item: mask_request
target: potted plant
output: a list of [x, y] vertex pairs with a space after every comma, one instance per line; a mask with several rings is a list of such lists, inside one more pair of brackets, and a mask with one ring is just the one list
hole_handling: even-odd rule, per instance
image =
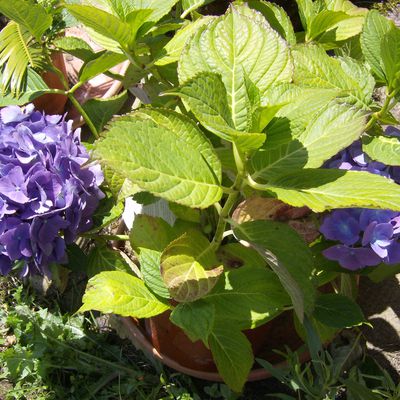
[[[88, 5], [65, 5], [66, 10], [83, 23], [106, 50], [93, 56], [79, 39], [58, 40], [56, 47], [85, 58], [78, 83], [71, 89], [51, 90], [40, 81], [29, 94], [25, 88], [25, 101], [43, 92], [64, 93], [79, 109], [97, 139], [91, 147], [94, 156], [103, 166], [106, 196], [96, 214], [94, 227], [80, 236], [96, 243], [89, 245], [87, 258], [76, 245], [74, 262], [83, 263], [90, 277], [81, 312], [91, 309], [149, 321], [148, 326], [174, 324], [192, 341], [199, 341], [210, 350], [220, 376], [234, 390], [240, 392], [255, 360], [249, 338], [257, 327], [268, 331], [267, 321], [278, 320], [285, 311], [293, 310], [300, 335], [303, 323], [313, 324], [322, 336], [329, 337], [335, 330], [365, 322], [358, 305], [351, 299], [355, 273], [328, 250], [334, 244], [314, 237], [315, 214], [334, 209], [355, 208], [400, 211], [400, 187], [385, 174], [372, 174], [370, 168], [332, 168], [330, 159], [358, 140], [370, 159], [389, 165], [399, 165], [397, 136], [388, 137], [380, 126], [397, 123], [391, 112], [398, 95], [398, 28], [376, 12], [362, 9], [345, 0], [338, 2], [297, 1], [303, 30], [295, 33], [289, 17], [281, 7], [265, 1], [234, 2], [221, 16], [201, 16], [197, 7], [207, 3], [171, 0], [156, 5], [150, 1], [114, 2], [100, 10]], [[119, 77], [139, 99], [136, 111], [113, 119], [98, 137], [112, 114], [112, 101], [83, 108], [73, 95], [86, 80], [125, 60], [132, 63], [126, 77]], [[138, 216], [129, 235], [100, 232], [122, 214], [122, 200], [131, 195], [140, 203], [150, 203], [162, 198], [176, 219], [172, 225], [158, 217]], [[364, 241], [360, 234], [373, 220], [358, 232], [358, 241], [344, 243], [352, 252], [360, 244], [379, 251], [393, 245], [392, 238], [379, 236], [374, 223]], [[129, 240], [136, 263], [106, 246], [108, 240]], [[374, 102], [374, 89], [384, 85], [388, 94], [382, 106]], [[320, 228], [329, 241], [342, 238], [329, 233], [329, 215]], [[318, 288], [330, 282], [335, 292], [327, 294]], [[350, 264], [355, 268], [377, 264], [373, 262]], [[10, 245], [5, 239], [2, 250], [7, 254]], [[4, 99], [16, 101], [10, 92]], [[141, 86], [129, 87], [141, 79]]]
[[[138, 261], [137, 276], [121, 271], [102, 272], [90, 279], [81, 311], [92, 309], [137, 318], [149, 318], [152, 325], [160, 314], [183, 330], [192, 341], [201, 341], [211, 352], [220, 375], [233, 390], [240, 391], [254, 362], [251, 344], [242, 331], [259, 327], [291, 307], [299, 322], [310, 321], [323, 331], [361, 324], [364, 319], [357, 305], [349, 298], [352, 274], [347, 275], [349, 264], [333, 268], [320, 254], [327, 245], [322, 240], [309, 244], [287, 223], [268, 219], [252, 220], [252, 203], [265, 208], [265, 215], [271, 215], [272, 198], [294, 207], [306, 207], [314, 212], [343, 208], [362, 208], [400, 211], [399, 186], [387, 177], [360, 170], [328, 168], [325, 163], [339, 152], [361, 138], [363, 150], [373, 159], [391, 165], [400, 164], [394, 156], [399, 145], [397, 137], [387, 138], [380, 126], [395, 121], [391, 113], [399, 89], [397, 77], [397, 52], [387, 43], [398, 43], [399, 29], [376, 12], [358, 8], [347, 1], [318, 3], [297, 1], [304, 31], [295, 34], [289, 18], [281, 8], [266, 1], [235, 2], [223, 16], [208, 18], [206, 24], [195, 22], [177, 33], [154, 64], [167, 65], [176, 61], [173, 44], [181, 51], [177, 67], [179, 83], [163, 94], [174, 99], [174, 109], [146, 107], [114, 119], [94, 146], [94, 155], [106, 168], [106, 178], [112, 193], [138, 193], [142, 200], [151, 201], [152, 196], [166, 200], [177, 219], [172, 227], [160, 218], [141, 216], [135, 220], [129, 238]], [[341, 287], [333, 293], [324, 294], [317, 288], [341, 274]], [[387, 96], [383, 106], [373, 102], [375, 86], [386, 86]], [[232, 218], [239, 203], [245, 211], [244, 221]], [[327, 50], [334, 50], [335, 56], [327, 55]], [[364, 267], [367, 262], [351, 269]]]

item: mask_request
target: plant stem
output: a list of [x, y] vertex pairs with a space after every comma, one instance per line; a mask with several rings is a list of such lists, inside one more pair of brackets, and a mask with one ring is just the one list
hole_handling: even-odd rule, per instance
[[228, 197], [223, 207], [219, 213], [219, 216], [217, 225], [213, 240], [212, 241], [208, 250], [214, 252], [218, 249], [224, 237], [224, 233], [226, 228], [227, 222], [226, 220], [229, 216], [239, 196], [243, 183], [243, 178], [246, 173], [244, 156], [243, 155], [236, 146], [237, 145], [233, 144], [233, 149], [235, 161], [238, 172], [234, 183], [231, 188], [231, 192]]
[[71, 102], [76, 108], [80, 114], [81, 114], [89, 128], [95, 138], [97, 139], [99, 138], [99, 134], [96, 128], [83, 108], [73, 95], [72, 93], [67, 93], [68, 97]]
[[226, 219], [229, 215], [239, 195], [239, 191], [237, 190], [229, 195], [223, 207], [219, 216], [217, 225], [214, 237], [210, 245], [210, 251], [215, 252], [221, 244], [227, 223]]
[[129, 240], [129, 235], [121, 235], [103, 234], [99, 234], [95, 233], [91, 234], [85, 233], [87, 234], [83, 233], [80, 236], [82, 237], [94, 239], [103, 239], [107, 240], [124, 241]]
[[367, 124], [365, 130], [366, 131], [367, 131], [372, 128], [375, 124], [381, 117], [383, 115], [390, 109], [389, 107], [392, 99], [397, 95], [398, 89], [392, 91], [388, 94], [382, 107], [379, 111], [372, 114], [371, 118]]

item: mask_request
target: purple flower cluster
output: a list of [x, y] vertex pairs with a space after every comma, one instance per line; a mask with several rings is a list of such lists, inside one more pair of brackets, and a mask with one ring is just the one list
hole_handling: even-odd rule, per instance
[[47, 273], [50, 263], [63, 263], [67, 262], [66, 245], [74, 241], [78, 233], [87, 230], [92, 225], [91, 216], [104, 194], [98, 188], [104, 178], [99, 165], [85, 165], [89, 159], [89, 155], [80, 142], [80, 131], [72, 132], [72, 121], [66, 121], [60, 115], [48, 116], [34, 110], [32, 105], [22, 108], [15, 106], [6, 107], [0, 110], [0, 274], [7, 274], [15, 263], [19, 262], [23, 267], [23, 275], [30, 273]]
[[[400, 213], [387, 210], [364, 209], [358, 208], [334, 210], [323, 219], [320, 230], [326, 239], [341, 242], [326, 249], [323, 253], [326, 258], [337, 261], [343, 267], [350, 270], [357, 270], [369, 266], [375, 266], [381, 263], [395, 264], [400, 262]], [[350, 170], [366, 171], [393, 179], [396, 183], [400, 183], [400, 167], [387, 166], [379, 162], [372, 161], [362, 150], [361, 141], [357, 141], [327, 162], [325, 166], [329, 168], [336, 168]], [[400, 131], [390, 126], [385, 133], [389, 136], [398, 136]]]

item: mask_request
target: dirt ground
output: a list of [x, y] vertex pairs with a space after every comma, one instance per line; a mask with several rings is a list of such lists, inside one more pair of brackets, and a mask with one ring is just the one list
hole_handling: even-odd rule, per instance
[[379, 363], [383, 367], [394, 377], [400, 378], [400, 273], [396, 276], [386, 280], [378, 284], [371, 282], [368, 278], [361, 279], [360, 284], [358, 300], [366, 316], [373, 326], [373, 328], [363, 326], [363, 332], [367, 340], [367, 347], [369, 352]]

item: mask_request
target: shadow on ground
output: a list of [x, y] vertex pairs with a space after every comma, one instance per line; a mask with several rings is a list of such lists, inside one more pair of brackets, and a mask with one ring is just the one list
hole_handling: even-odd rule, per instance
[[366, 316], [373, 326], [373, 329], [365, 325], [362, 329], [367, 341], [368, 352], [378, 361], [380, 365], [390, 373], [394, 379], [399, 379], [400, 375], [400, 274], [396, 276], [379, 283], [374, 283], [366, 278], [361, 279], [360, 283], [358, 300]]

